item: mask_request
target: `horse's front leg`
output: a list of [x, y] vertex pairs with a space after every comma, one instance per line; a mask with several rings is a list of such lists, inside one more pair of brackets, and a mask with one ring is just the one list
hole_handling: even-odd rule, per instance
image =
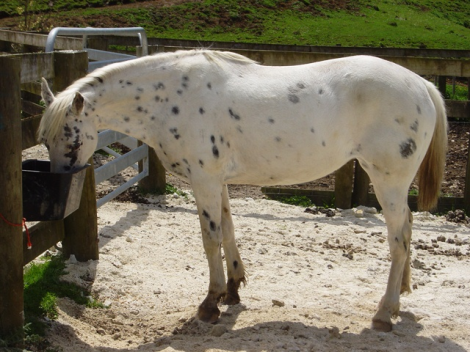
[[223, 247], [226, 261], [227, 271], [227, 292], [223, 300], [223, 303], [229, 305], [233, 305], [240, 302], [240, 298], [238, 291], [241, 283], [245, 284], [246, 283], [244, 266], [237, 248], [235, 239], [233, 222], [230, 209], [228, 189], [226, 185], [224, 185], [222, 197], [222, 213], [221, 215], [222, 219]]
[[204, 322], [213, 323], [217, 321], [220, 314], [218, 307], [218, 303], [226, 295], [226, 286], [221, 251], [222, 239], [221, 216], [222, 190], [222, 184], [216, 181], [205, 178], [203, 182], [192, 184], [198, 210], [204, 248], [208, 262], [210, 274], [210, 278], [208, 294], [198, 309], [197, 317]]

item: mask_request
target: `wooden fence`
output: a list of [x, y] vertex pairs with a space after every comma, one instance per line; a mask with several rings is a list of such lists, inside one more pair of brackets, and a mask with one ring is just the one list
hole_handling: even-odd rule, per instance
[[[0, 192], [2, 199], [0, 203], [0, 214], [4, 217], [0, 221], [0, 256], [1, 260], [0, 271], [0, 336], [22, 329], [23, 323], [23, 266], [61, 240], [64, 256], [74, 254], [78, 260], [98, 259], [98, 239], [94, 174], [91, 167], [87, 172], [79, 209], [63, 220], [43, 222], [39, 222], [29, 229], [33, 244], [31, 249], [27, 248], [25, 234], [22, 230], [23, 209], [22, 204], [22, 150], [38, 144], [35, 135], [41, 116], [42, 108], [37, 104], [39, 97], [35, 98], [40, 91], [39, 81], [42, 76], [53, 82], [53, 90], [60, 91], [87, 72], [88, 60], [86, 52], [56, 52], [52, 54], [31, 54], [0, 56], [0, 151], [0, 164], [2, 168], [0, 175]], [[21, 119], [22, 114], [33, 115], [28, 118]]]

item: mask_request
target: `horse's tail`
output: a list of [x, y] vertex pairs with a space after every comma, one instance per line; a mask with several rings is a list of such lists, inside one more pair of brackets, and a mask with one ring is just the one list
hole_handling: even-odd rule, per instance
[[434, 104], [436, 111], [436, 123], [431, 142], [424, 159], [418, 171], [418, 183], [419, 187], [418, 202], [418, 210], [431, 210], [436, 207], [443, 178], [447, 148], [447, 119], [444, 101], [440, 93], [432, 83], [426, 81], [427, 90]]

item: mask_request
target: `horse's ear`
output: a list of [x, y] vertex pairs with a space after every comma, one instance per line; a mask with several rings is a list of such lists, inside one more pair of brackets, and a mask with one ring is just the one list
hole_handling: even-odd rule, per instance
[[80, 115], [83, 109], [84, 105], [84, 99], [82, 95], [78, 92], [76, 92], [74, 99], [72, 103], [72, 111], [76, 116]]
[[48, 84], [45, 78], [42, 78], [41, 89], [41, 94], [42, 98], [46, 105], [48, 108], [53, 101], [55, 97], [54, 96], [48, 85]]

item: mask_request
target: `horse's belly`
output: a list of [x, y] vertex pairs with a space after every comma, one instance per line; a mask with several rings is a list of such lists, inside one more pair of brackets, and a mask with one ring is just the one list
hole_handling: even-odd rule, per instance
[[326, 154], [331, 156], [318, 157], [296, 156], [294, 155], [289, 158], [285, 158], [277, 156], [265, 156], [257, 158], [250, 158], [251, 163], [245, 163], [239, 167], [232, 174], [227, 174], [226, 183], [233, 184], [247, 184], [263, 186], [276, 185], [290, 185], [308, 182], [325, 176], [335, 171], [349, 160], [334, 155]]

